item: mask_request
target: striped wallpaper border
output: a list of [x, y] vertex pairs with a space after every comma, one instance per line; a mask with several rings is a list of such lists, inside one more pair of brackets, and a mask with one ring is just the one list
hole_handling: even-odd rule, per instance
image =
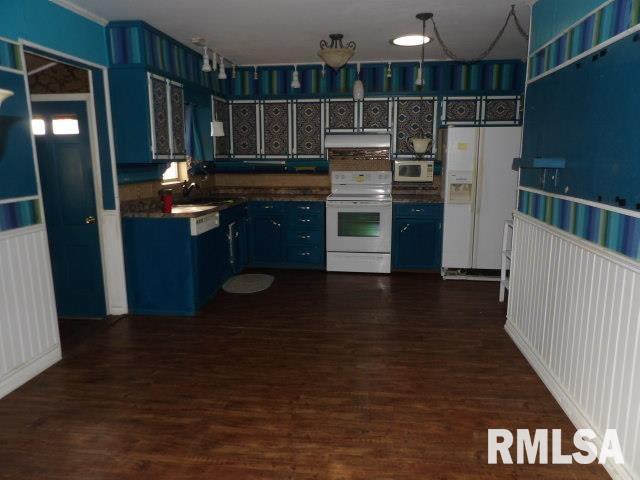
[[574, 201], [541, 193], [524, 190], [520, 190], [518, 207], [519, 211], [547, 224], [577, 236], [585, 240], [636, 260], [640, 261], [640, 218], [615, 211], [583, 203], [578, 200]]
[[528, 78], [530, 82], [534, 81], [550, 71], [561, 67], [580, 55], [605, 43], [620, 34], [640, 25], [640, 0], [613, 0], [605, 3], [600, 8], [549, 43], [532, 53], [529, 57], [529, 74]]
[[42, 218], [39, 205], [39, 201], [36, 199], [13, 202], [11, 203], [0, 204], [0, 232], [4, 232], [35, 225], [42, 223]]
[[[515, 60], [513, 61], [489, 61], [472, 64], [465, 64], [453, 62], [425, 62], [424, 73], [425, 82], [423, 89], [416, 85], [419, 67], [419, 62], [391, 62], [391, 77], [387, 76], [389, 63], [362, 63], [360, 76], [364, 84], [366, 93], [370, 95], [393, 95], [446, 93], [459, 95], [473, 93], [489, 95], [511, 94], [523, 92], [525, 77], [525, 63]], [[292, 89], [290, 85], [294, 68], [290, 66], [261, 66], [257, 67], [258, 79], [254, 78], [254, 67], [243, 66], [236, 69], [236, 77], [229, 79], [229, 96], [237, 99], [248, 98], [291, 97], [344, 95], [351, 96], [353, 85], [357, 78], [357, 64], [349, 64], [336, 72], [329, 68], [322, 69], [321, 65], [298, 65], [301, 89]]]

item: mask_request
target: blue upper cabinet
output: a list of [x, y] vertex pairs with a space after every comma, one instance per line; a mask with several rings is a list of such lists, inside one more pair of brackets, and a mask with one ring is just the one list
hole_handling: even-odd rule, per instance
[[141, 21], [111, 22], [107, 27], [110, 64], [110, 82], [117, 160], [121, 164], [145, 164], [184, 160], [188, 149], [190, 154], [197, 160], [211, 160], [213, 156], [213, 145], [209, 132], [212, 115], [211, 93], [225, 94], [227, 82], [218, 80], [216, 75], [201, 72], [201, 55]]
[[138, 164], [184, 160], [186, 155], [185, 132], [185, 111], [183, 86], [176, 82], [148, 72], [143, 68], [115, 69], [110, 76], [111, 98], [115, 140], [118, 164]]
[[154, 73], [170, 78], [186, 85], [194, 84], [221, 95], [226, 94], [228, 81], [218, 79], [216, 74], [201, 72], [202, 58], [198, 52], [189, 48], [142, 21], [122, 21], [108, 23], [107, 30], [110, 65], [113, 69], [130, 67], [134, 66], [143, 67]]

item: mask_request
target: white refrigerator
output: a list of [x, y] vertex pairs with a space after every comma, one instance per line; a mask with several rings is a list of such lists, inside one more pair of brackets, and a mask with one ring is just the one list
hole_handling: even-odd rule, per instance
[[450, 127], [447, 132], [445, 145], [445, 195], [443, 241], [443, 276], [447, 270], [468, 269], [498, 270], [501, 266], [502, 235], [505, 221], [510, 220], [516, 204], [517, 174], [512, 168], [513, 159], [520, 156], [522, 127], [510, 126], [506, 127]]

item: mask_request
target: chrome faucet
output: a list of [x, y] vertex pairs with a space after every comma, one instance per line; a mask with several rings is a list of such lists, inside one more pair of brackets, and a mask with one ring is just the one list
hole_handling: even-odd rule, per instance
[[182, 196], [186, 198], [187, 197], [189, 196], [193, 189], [199, 189], [200, 187], [198, 183], [194, 182], [190, 183], [190, 184], [185, 180], [182, 185]]

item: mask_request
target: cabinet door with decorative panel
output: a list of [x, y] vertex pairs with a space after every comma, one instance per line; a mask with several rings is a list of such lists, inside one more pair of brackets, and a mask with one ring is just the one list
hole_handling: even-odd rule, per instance
[[464, 125], [471, 126], [480, 124], [481, 110], [481, 97], [444, 97], [442, 103], [442, 125]]
[[253, 101], [238, 101], [232, 103], [232, 154], [236, 157], [254, 158], [259, 154], [260, 148], [258, 116], [258, 104]]
[[212, 104], [213, 120], [216, 121], [222, 122], [223, 132], [224, 135], [220, 136], [214, 136], [214, 155], [215, 159], [228, 157], [230, 153], [230, 124], [229, 105], [227, 101], [219, 97], [212, 96]]
[[301, 158], [317, 158], [323, 156], [324, 144], [324, 117], [321, 100], [298, 100], [292, 105], [293, 109], [294, 121], [293, 129], [294, 137], [294, 153]]
[[392, 126], [392, 102], [386, 98], [379, 99], [366, 99], [362, 102], [360, 112], [361, 119], [360, 120], [361, 128], [365, 131], [389, 131]]
[[[412, 137], [424, 137], [434, 139], [436, 124], [435, 120], [436, 116], [436, 99], [431, 97], [422, 99], [413, 97], [415, 98], [398, 98], [395, 102], [395, 114], [393, 144], [393, 152], [396, 157], [406, 158], [415, 156], [412, 146], [411, 141]], [[435, 153], [435, 146], [432, 142], [426, 156], [433, 156]]]
[[183, 86], [175, 82], [168, 82], [169, 101], [171, 116], [171, 150], [173, 159], [184, 159], [186, 156], [185, 133], [185, 116], [184, 93]]
[[521, 109], [522, 103], [522, 97], [518, 96], [510, 97], [489, 96], [484, 98], [482, 102], [482, 123], [486, 125], [519, 125], [522, 121]]
[[326, 115], [327, 121], [326, 130], [332, 132], [352, 132], [357, 129], [358, 124], [357, 123], [358, 117], [357, 108], [358, 104], [354, 100], [330, 99], [325, 103], [326, 107]]
[[291, 140], [290, 127], [291, 121], [290, 104], [286, 101], [266, 101], [261, 105], [262, 121], [262, 132], [263, 136], [262, 143], [263, 149], [262, 153], [267, 157], [287, 157], [291, 152]]
[[171, 155], [171, 136], [170, 127], [169, 106], [167, 100], [167, 82], [165, 78], [150, 74], [148, 75], [149, 89], [149, 100], [152, 141], [152, 155], [154, 159], [170, 159]]

